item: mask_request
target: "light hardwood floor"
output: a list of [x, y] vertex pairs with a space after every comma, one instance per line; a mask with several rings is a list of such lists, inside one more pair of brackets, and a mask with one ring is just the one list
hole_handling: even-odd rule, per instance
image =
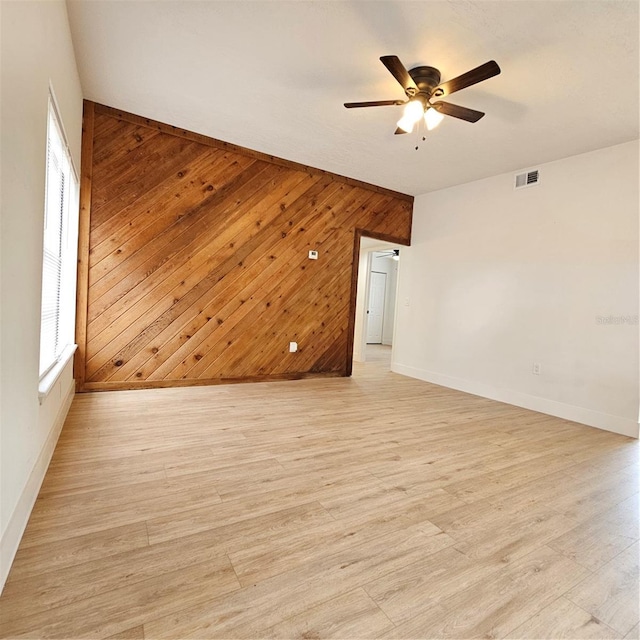
[[0, 633], [3, 637], [120, 638], [638, 638], [638, 441], [389, 373], [387, 349], [378, 348], [367, 365], [356, 364], [354, 378], [86, 394], [76, 397], [0, 602]]

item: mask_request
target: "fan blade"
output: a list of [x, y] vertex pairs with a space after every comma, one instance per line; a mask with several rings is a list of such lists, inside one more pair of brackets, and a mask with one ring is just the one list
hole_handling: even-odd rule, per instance
[[490, 61], [455, 78], [439, 85], [434, 91], [433, 95], [438, 97], [445, 96], [488, 79], [501, 73], [501, 69], [495, 61]]
[[406, 134], [407, 132], [399, 127], [395, 130], [394, 134], [397, 135], [402, 134]]
[[446, 102], [440, 102], [431, 103], [431, 106], [439, 112], [450, 116], [474, 123], [481, 119], [486, 113]]
[[392, 56], [382, 56], [380, 60], [394, 77], [401, 85], [406, 92], [408, 91], [413, 94], [418, 93], [418, 88], [406, 69], [397, 56], [390, 55]]
[[402, 100], [386, 100], [382, 101], [355, 102], [345, 103], [343, 104], [347, 108], [374, 107], [375, 106], [384, 106], [401, 105], [406, 102]]

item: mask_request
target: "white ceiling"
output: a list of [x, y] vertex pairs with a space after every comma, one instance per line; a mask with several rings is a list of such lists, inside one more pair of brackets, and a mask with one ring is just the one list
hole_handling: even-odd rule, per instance
[[396, 248], [401, 249], [402, 247], [400, 245], [364, 236], [362, 236], [360, 243], [360, 251], [367, 253], [373, 251], [387, 251]]
[[[639, 17], [637, 0], [538, 0], [320, 1], [173, 0], [163, 1], [68, 0], [71, 27], [84, 94], [89, 99], [260, 151], [414, 195], [636, 139], [639, 134]], [[437, 66], [445, 81], [494, 58], [501, 66], [503, 74], [451, 96], [450, 101], [488, 113], [474, 125], [448, 116], [416, 151], [414, 135], [393, 136], [401, 106], [345, 110], [342, 102], [404, 98], [403, 90], [378, 60], [381, 55], [396, 54], [407, 67], [422, 65]]]

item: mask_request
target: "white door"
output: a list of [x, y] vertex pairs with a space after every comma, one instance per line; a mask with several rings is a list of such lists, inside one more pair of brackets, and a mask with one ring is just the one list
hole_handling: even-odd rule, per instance
[[367, 314], [367, 338], [366, 342], [369, 344], [381, 344], [382, 340], [383, 322], [385, 301], [386, 279], [386, 273], [372, 271], [370, 275], [370, 281], [369, 296]]

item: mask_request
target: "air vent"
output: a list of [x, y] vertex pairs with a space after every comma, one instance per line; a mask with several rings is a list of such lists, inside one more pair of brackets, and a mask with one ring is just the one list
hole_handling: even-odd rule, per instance
[[515, 185], [515, 189], [519, 189], [528, 187], [533, 186], [539, 183], [539, 170], [534, 170], [527, 172], [516, 175]]

